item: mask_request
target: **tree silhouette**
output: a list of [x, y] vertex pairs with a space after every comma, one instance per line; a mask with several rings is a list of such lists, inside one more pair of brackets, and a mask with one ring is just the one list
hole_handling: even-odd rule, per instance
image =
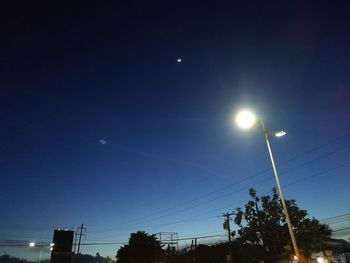
[[[234, 220], [235, 224], [239, 227], [237, 234], [236, 241], [242, 244], [247, 244], [265, 248], [265, 256], [277, 256], [285, 252], [287, 247], [292, 248], [287, 225], [280, 200], [278, 196], [275, 187], [271, 196], [269, 195], [258, 197], [254, 189], [249, 189], [249, 194], [251, 198], [247, 203], [244, 208], [237, 208]], [[307, 211], [299, 208], [294, 200], [285, 200], [299, 248], [307, 259], [313, 251], [322, 251], [325, 247], [324, 241], [330, 239], [331, 231], [327, 225], [320, 224], [320, 222], [314, 218], [308, 218]]]
[[129, 240], [128, 245], [125, 245], [118, 250], [117, 255], [118, 262], [123, 263], [152, 263], [157, 261], [164, 256], [164, 252], [161, 247], [160, 244], [155, 235], [151, 235], [143, 231], [139, 231], [131, 234]]

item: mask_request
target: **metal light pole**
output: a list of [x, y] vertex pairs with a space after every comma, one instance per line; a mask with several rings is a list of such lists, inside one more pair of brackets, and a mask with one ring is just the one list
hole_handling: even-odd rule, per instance
[[[34, 242], [30, 242], [29, 245], [29, 247], [39, 247], [40, 249], [38, 261], [38, 263], [41, 263], [42, 259], [43, 249], [47, 246], [49, 245], [46, 245], [45, 245], [42, 241], [40, 245], [38, 242], [38, 244]], [[48, 246], [50, 247], [50, 250], [52, 250], [54, 246], [54, 243], [52, 243]]]
[[43, 251], [43, 244], [40, 249], [40, 251], [38, 263], [42, 263], [41, 262]]
[[43, 250], [43, 245], [44, 247], [43, 243], [39, 244], [38, 244], [34, 242], [30, 242], [29, 245], [29, 247], [39, 247], [40, 249], [38, 261], [38, 263], [41, 263], [41, 261]]
[[[280, 197], [282, 205], [288, 228], [292, 243], [294, 251], [294, 258], [296, 257], [297, 260], [300, 260], [300, 256], [299, 251], [294, 234], [291, 222], [286, 204], [279, 180], [279, 179], [272, 152], [268, 137], [271, 133], [266, 129], [262, 117], [260, 120], [263, 132], [267, 146], [272, 166], [276, 182]], [[250, 129], [256, 125], [256, 116], [251, 112], [246, 110], [239, 113], [236, 118], [236, 123], [243, 129]], [[286, 133], [282, 131], [273, 134], [278, 137], [282, 136]]]
[[264, 135], [268, 150], [273, 170], [275, 178], [279, 193], [283, 209], [286, 219], [287, 224], [293, 247], [295, 255], [298, 261], [300, 257], [299, 251], [292, 226], [287, 207], [285, 201], [283, 193], [281, 187], [278, 175], [273, 156], [270, 144], [268, 138], [268, 132], [266, 129], [262, 118], [260, 119], [263, 130]]

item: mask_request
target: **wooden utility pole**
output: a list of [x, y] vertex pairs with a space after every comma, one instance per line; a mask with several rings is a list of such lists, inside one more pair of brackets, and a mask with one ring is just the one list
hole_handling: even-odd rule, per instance
[[226, 229], [228, 233], [228, 241], [229, 249], [230, 263], [233, 263], [232, 242], [231, 237], [230, 220], [230, 216], [235, 214], [233, 213], [224, 213], [223, 216], [225, 219], [224, 225], [223, 225], [225, 230]]
[[83, 234], [83, 230], [85, 233], [86, 229], [84, 226], [84, 224], [83, 224], [76, 230], [79, 231], [80, 229], [80, 233], [78, 234], [79, 236], [79, 240], [77, 249], [77, 253], [75, 259], [76, 259], [76, 263], [78, 263], [78, 259], [80, 251], [81, 239], [82, 236], [85, 236], [85, 234]]

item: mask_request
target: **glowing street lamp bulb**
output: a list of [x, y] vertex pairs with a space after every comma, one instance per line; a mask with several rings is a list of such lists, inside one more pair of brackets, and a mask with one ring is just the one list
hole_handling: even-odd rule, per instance
[[248, 129], [254, 126], [257, 120], [256, 121], [256, 117], [252, 112], [245, 110], [238, 113], [235, 119], [236, 123], [240, 128], [244, 129]]
[[30, 242], [29, 245], [29, 247], [34, 247], [35, 246], [35, 242]]
[[278, 131], [280, 132], [276, 132], [275, 135], [277, 137], [281, 137], [287, 134], [286, 133], [285, 131]]

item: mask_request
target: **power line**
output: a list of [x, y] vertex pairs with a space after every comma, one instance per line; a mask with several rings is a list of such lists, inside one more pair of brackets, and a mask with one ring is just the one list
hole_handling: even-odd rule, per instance
[[331, 217], [319, 220], [320, 222], [325, 221], [327, 221], [340, 218], [345, 217], [350, 217], [350, 213], [347, 213], [343, 214], [336, 216]]
[[339, 232], [347, 230], [350, 230], [350, 227], [345, 227], [347, 228], [338, 229], [331, 231], [334, 232]]
[[[309, 180], [312, 178], [326, 174], [332, 171], [343, 167], [350, 164], [350, 162], [345, 162], [347, 163], [342, 164], [324, 171], [322, 171], [312, 175], [305, 178], [303, 178], [289, 184], [283, 186], [284, 188], [289, 187], [296, 184], [300, 183], [304, 181]], [[232, 207], [232, 204], [228, 206], [226, 206], [223, 208], [212, 210], [214, 213], [214, 211], [218, 211], [228, 207]], [[246, 202], [246, 200], [243, 200], [239, 202], [236, 202], [236, 204]], [[269, 191], [263, 194], [268, 194], [272, 192], [270, 191]], [[201, 214], [208, 214], [208, 212], [204, 213]], [[167, 225], [167, 223], [162, 224], [165, 225]], [[151, 227], [153, 226], [149, 226], [147, 227]], [[184, 219], [183, 222], [185, 221]]]
[[[166, 214], [151, 218], [151, 219], [145, 220], [142, 222], [148, 222], [153, 221], [157, 219], [163, 218], [186, 211], [192, 209], [201, 205], [204, 205], [208, 203], [219, 199], [223, 197], [243, 191], [254, 186], [255, 185], [249, 185], [251, 186], [246, 186], [232, 192], [227, 193], [213, 199], [207, 200], [196, 204], [192, 206], [177, 210], [174, 211]], [[314, 174], [300, 179], [286, 185], [283, 187], [287, 187], [310, 179], [324, 174], [337, 169], [341, 168], [350, 164], [350, 162], [346, 162], [337, 166]], [[304, 163], [296, 167], [293, 167], [293, 169], [289, 169], [286, 173], [306, 165], [317, 160], [322, 159], [318, 157], [308, 162], [304, 162]], [[273, 178], [269, 176], [258, 182], [258, 183], [262, 183], [269, 180], [272, 180]], [[331, 152], [328, 154], [330, 155], [334, 154], [337, 151], [344, 149], [346, 147], [341, 147], [336, 150]], [[129, 225], [130, 226], [136, 224], [131, 222], [131, 223], [123, 225], [125, 226]], [[95, 232], [105, 232], [105, 230], [101, 230], [103, 231], [92, 231]], [[322, 155], [322, 158], [325, 158], [327, 155]], [[109, 229], [109, 231], [114, 230], [117, 228], [112, 228], [114, 229]], [[350, 145], [345, 146], [349, 148]], [[139, 222], [141, 219], [140, 217]]]
[[[118, 245], [122, 244], [126, 244], [129, 242], [127, 241], [120, 241], [116, 242], [103, 242], [85, 243], [81, 243], [81, 246], [86, 246], [103, 245], [111, 245], [115, 244]], [[199, 239], [205, 239], [219, 237], [224, 237], [227, 235], [222, 234], [220, 235], [212, 235], [200, 236], [192, 237], [178, 238], [177, 240], [179, 241], [192, 240], [196, 238]], [[166, 241], [168, 240], [163, 240]]]
[[[183, 206], [213, 194], [220, 192], [233, 186], [237, 184], [242, 183], [249, 180], [257, 177], [260, 175], [270, 171], [270, 169], [265, 169], [256, 174], [242, 179], [219, 188], [206, 194], [201, 195], [188, 201], [172, 207], [173, 208], [168, 208], [160, 210], [160, 211], [149, 214], [143, 217], [112, 225], [107, 229], [95, 231], [89, 231], [92, 232], [107, 232], [115, 229], [115, 227], [123, 225], [129, 225], [134, 222], [138, 222], [158, 214], [164, 212], [173, 210], [174, 208]], [[277, 165], [285, 164], [295, 160], [303, 156], [323, 148], [328, 146], [340, 140], [350, 136], [350, 132], [346, 133], [336, 138], [318, 146], [312, 148], [290, 158], [282, 162], [277, 163]], [[308, 164], [312, 162], [323, 158], [330, 155], [334, 154], [334, 153], [350, 146], [350, 145], [346, 145], [337, 149], [336, 150], [317, 158], [312, 160], [313, 161], [306, 162], [301, 165], [288, 170], [288, 172], [292, 170]]]
[[[350, 164], [350, 162], [346, 162], [337, 166], [314, 174], [310, 176], [308, 176], [283, 186], [284, 188], [289, 187], [296, 184], [300, 183], [304, 181], [309, 180], [315, 177], [323, 175], [335, 170], [343, 167]], [[186, 220], [181, 220], [169, 223], [165, 223], [156, 225], [148, 226], [146, 227], [152, 227], [162, 225], [160, 226], [165, 226], [190, 221], [185, 219]], [[221, 208], [213, 210], [213, 213], [215, 210], [215, 212], [223, 209], [228, 207], [232, 207], [232, 203], [230, 206], [226, 206], [223, 208]], [[236, 204], [246, 202], [246, 200], [241, 200], [243, 201], [236, 202]], [[272, 192], [270, 191], [269, 191], [263, 194], [268, 194]], [[272, 179], [269, 176], [268, 180]], [[203, 214], [208, 214], [208, 212], [207, 212]]]
[[[340, 136], [329, 142], [313, 148], [301, 154], [287, 160], [281, 163], [282, 164], [289, 162], [298, 158], [304, 155], [325, 147], [341, 139], [350, 135], [350, 133]], [[284, 186], [285, 187], [296, 184], [309, 179], [323, 174], [347, 165], [348, 164], [344, 164], [327, 170], [296, 181], [288, 185]], [[292, 170], [308, 164], [312, 162], [333, 154], [337, 151], [344, 149], [350, 145], [346, 145], [336, 149], [328, 154], [324, 154], [307, 162], [304, 162], [301, 166], [293, 167]], [[190, 219], [179, 220], [171, 223], [170, 224], [175, 224], [184, 222], [189, 221], [197, 221], [192, 218]], [[196, 200], [200, 199], [203, 195], [200, 197], [195, 198], [188, 202], [181, 204], [176, 207], [182, 206], [188, 203], [194, 202]], [[210, 195], [220, 191], [220, 189], [226, 188], [229, 186], [226, 186], [211, 192], [206, 195]], [[194, 205], [189, 208], [183, 209], [179, 212], [188, 210], [198, 206], [198, 204]], [[140, 221], [145, 218], [150, 217], [150, 215], [137, 219], [133, 221]], [[253, 175], [240, 181], [245, 181], [249, 178], [257, 177], [257, 175]], [[234, 192], [227, 193], [221, 196], [227, 196], [227, 195], [236, 193], [239, 191], [233, 191]], [[263, 182], [271, 179], [270, 177], [258, 182]], [[175, 213], [171, 213], [161, 217], [166, 217]], [[219, 208], [214, 210], [217, 211], [224, 209], [225, 208]], [[211, 200], [203, 202], [199, 204], [211, 202]], [[92, 232], [106, 232], [104, 231], [89, 231]], [[215, 197], [213, 200], [219, 199], [221, 197]], [[152, 221], [159, 218], [160, 217], [152, 218]], [[114, 230], [115, 229], [110, 229], [107, 231]], [[259, 174], [266, 172], [264, 171], [258, 174]], [[170, 225], [165, 223], [163, 225]], [[286, 172], [289, 172], [291, 169], [290, 169]], [[240, 204], [245, 201], [241, 201]], [[226, 209], [229, 206], [225, 206]], [[179, 211], [175, 211], [177, 214]], [[204, 213], [208, 215], [208, 212]], [[239, 192], [243, 190], [240, 189]], [[228, 185], [232, 186], [233, 184]], [[119, 225], [123, 223], [117, 224]], [[173, 209], [174, 207], [170, 208]], [[246, 189], [246, 187], [243, 188]], [[166, 209], [169, 210], [171, 209]], [[152, 213], [155, 214], [157, 213]]]
[[[350, 161], [345, 163], [344, 163], [332, 168], [319, 172], [307, 177], [300, 179], [289, 184], [283, 185], [284, 188], [289, 187], [307, 180], [309, 180], [315, 177], [327, 174], [328, 173], [337, 169], [339, 169], [346, 166], [346, 165], [350, 165]], [[222, 208], [221, 208], [209, 211], [209, 212], [202, 213], [201, 215], [203, 215], [214, 212], [222, 210], [233, 206], [233, 204], [230, 205]], [[243, 201], [236, 202], [235, 204], [243, 203], [247, 201], [245, 200], [241, 200]], [[270, 191], [263, 193], [263, 195], [265, 195], [271, 193], [271, 191]], [[166, 223], [164, 223], [163, 226], [165, 225], [169, 225]], [[154, 226], [147, 226], [148, 228]], [[182, 222], [185, 222], [185, 220], [182, 220]], [[175, 224], [174, 222], [170, 224]]]

